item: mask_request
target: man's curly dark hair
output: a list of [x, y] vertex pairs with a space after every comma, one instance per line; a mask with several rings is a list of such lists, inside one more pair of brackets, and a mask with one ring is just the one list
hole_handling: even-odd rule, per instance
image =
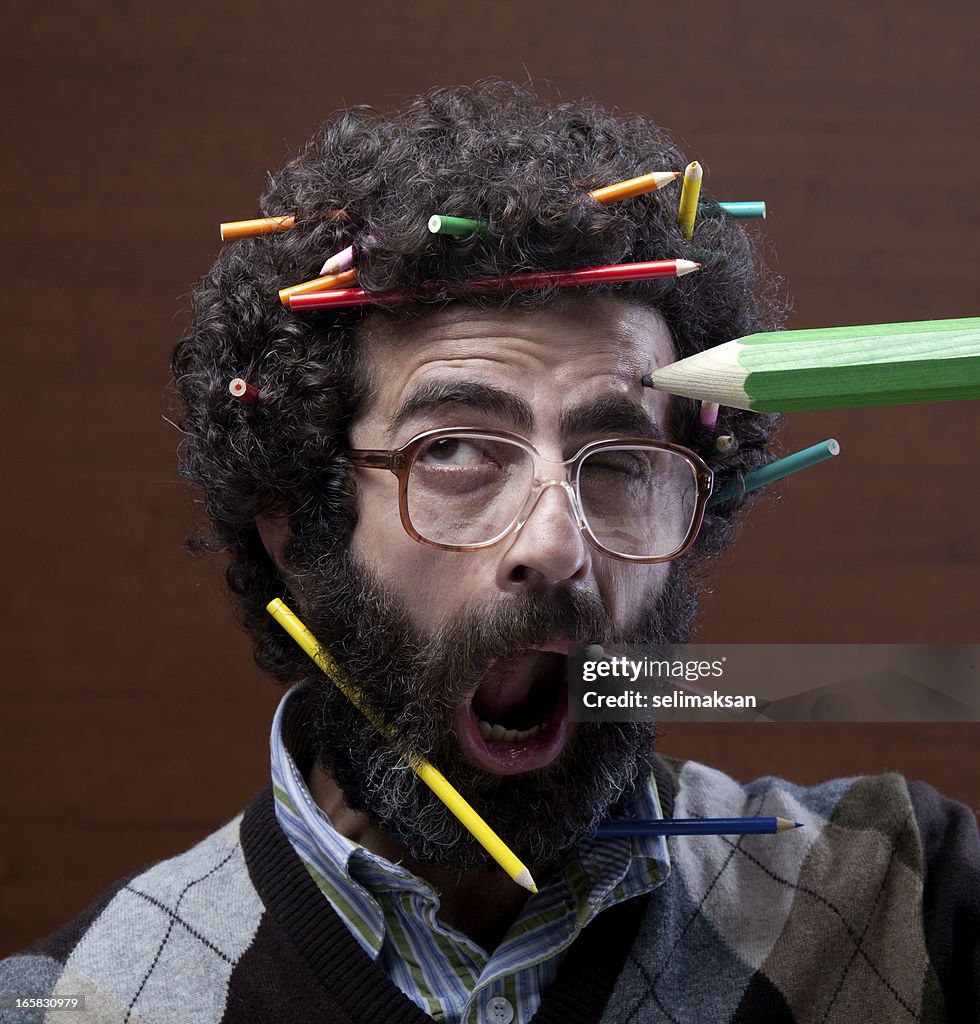
[[[173, 352], [172, 368], [183, 409], [180, 465], [183, 476], [202, 492], [213, 532], [191, 543], [192, 549], [230, 552], [227, 580], [254, 641], [258, 663], [281, 682], [301, 676], [305, 657], [263, 610], [284, 586], [257, 533], [255, 517], [274, 512], [289, 515], [293, 537], [316, 543], [321, 567], [348, 544], [356, 522], [352, 468], [346, 456], [348, 428], [372, 389], [357, 347], [363, 324], [416, 318], [451, 301], [532, 309], [557, 300], [558, 289], [493, 296], [459, 295], [468, 280], [522, 271], [673, 258], [697, 259], [704, 269], [683, 278], [618, 286], [611, 290], [620, 297], [661, 311], [680, 357], [777, 324], [782, 313], [773, 278], [763, 275], [745, 229], [725, 216], [700, 216], [690, 241], [677, 228], [677, 188], [601, 206], [588, 195], [592, 189], [655, 170], [683, 169], [688, 160], [665, 132], [644, 117], [614, 115], [593, 101], [547, 103], [512, 83], [494, 80], [471, 87], [435, 89], [387, 117], [367, 108], [345, 109], [326, 122], [300, 154], [271, 176], [260, 202], [261, 216], [295, 214], [295, 229], [227, 244], [193, 293], [193, 324]], [[314, 277], [326, 257], [355, 241], [358, 284], [370, 291], [396, 289], [418, 300], [393, 307], [296, 313], [280, 305], [277, 289]], [[776, 418], [724, 408], [717, 429], [738, 438], [737, 452], [719, 464], [719, 480], [736, 479], [767, 461], [766, 446]], [[702, 561], [730, 544], [742, 497], [708, 514], [690, 561]], [[486, 219], [488, 236], [454, 239], [429, 233], [427, 221], [436, 213]], [[695, 402], [677, 398], [668, 437], [700, 448]], [[262, 391], [258, 405], [246, 406], [228, 394], [229, 380], [242, 376]], [[606, 285], [575, 292], [606, 294]]]

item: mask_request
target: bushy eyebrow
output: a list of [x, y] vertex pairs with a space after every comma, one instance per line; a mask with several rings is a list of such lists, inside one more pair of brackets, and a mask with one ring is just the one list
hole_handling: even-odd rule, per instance
[[450, 406], [459, 406], [497, 416], [506, 421], [511, 426], [528, 434], [533, 430], [534, 418], [532, 409], [526, 401], [512, 393], [494, 386], [472, 381], [448, 380], [436, 379], [423, 383], [399, 407], [388, 422], [389, 433], [393, 433], [410, 418], [418, 414], [443, 409]]
[[[527, 434], [534, 432], [534, 410], [523, 398], [496, 386], [474, 381], [435, 379], [421, 384], [398, 408], [388, 421], [389, 434], [393, 434], [407, 421], [414, 416], [454, 406], [486, 413], [504, 420], [509, 427]], [[663, 440], [663, 431], [649, 411], [637, 401], [621, 395], [608, 395], [564, 411], [559, 424], [562, 435], [574, 437], [602, 432], [640, 435]]]
[[664, 440], [663, 431], [653, 416], [643, 405], [623, 395], [608, 395], [564, 411], [560, 418], [560, 431], [563, 437], [574, 437], [602, 432], [638, 435], [659, 440]]

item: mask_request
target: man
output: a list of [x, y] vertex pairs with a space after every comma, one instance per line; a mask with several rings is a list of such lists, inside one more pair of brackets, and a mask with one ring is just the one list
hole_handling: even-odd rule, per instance
[[[473, 89], [439, 90], [385, 120], [357, 110], [338, 115], [271, 182], [261, 204], [264, 216], [295, 215], [295, 228], [229, 244], [196, 291], [194, 326], [174, 351], [173, 368], [184, 410], [181, 468], [203, 495], [213, 532], [197, 546], [229, 552], [228, 580], [263, 668], [290, 685], [273, 723], [272, 784], [240, 817], [187, 853], [125, 880], [60, 932], [0, 967], [0, 992], [48, 997], [83, 996], [90, 1020], [207, 1021], [943, 1020], [964, 1019], [975, 1003], [978, 835], [970, 812], [898, 777], [841, 781], [806, 791], [769, 778], [744, 787], [702, 765], [658, 760], [650, 724], [574, 725], [566, 717], [567, 645], [688, 640], [704, 566], [731, 540], [741, 500], [704, 511], [710, 448], [693, 404], [642, 388], [641, 375], [693, 352], [778, 323], [778, 310], [735, 222], [703, 217], [690, 241], [676, 227], [676, 193], [600, 206], [589, 189], [687, 162], [663, 132], [641, 118], [619, 119], [588, 102], [549, 106], [502, 82]], [[703, 270], [680, 278], [615, 287], [480, 291], [471, 282], [515, 273], [667, 258], [697, 259]], [[807, 823], [788, 836], [596, 839], [595, 827], [606, 818], [703, 817], [777, 815]], [[406, 296], [393, 305], [301, 313], [279, 303], [277, 290], [315, 276], [325, 257], [353, 244], [359, 287]], [[515, 885], [407, 765], [421, 756], [436, 765], [535, 876], [535, 894]], [[738, 437], [737, 452], [713, 464], [718, 479], [736, 479], [764, 462], [772, 418], [724, 409], [717, 431]], [[274, 596], [292, 604], [381, 728], [371, 724], [266, 613]], [[485, 219], [487, 231], [451, 238], [427, 231], [432, 213]], [[227, 385], [240, 376], [258, 390], [254, 405], [235, 401]]]

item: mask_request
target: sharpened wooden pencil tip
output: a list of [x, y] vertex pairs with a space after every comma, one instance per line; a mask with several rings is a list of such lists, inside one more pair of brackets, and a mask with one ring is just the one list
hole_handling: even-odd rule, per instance
[[781, 817], [777, 817], [777, 832], [781, 832], [790, 830], [804, 826], [802, 822], [797, 822], [787, 819]]
[[699, 262], [679, 259], [675, 261], [677, 265], [676, 276], [681, 277], [693, 272], [700, 270], [703, 265]]
[[529, 871], [525, 868], [516, 875], [513, 880], [518, 884], [533, 893], [537, 893], [538, 889]]

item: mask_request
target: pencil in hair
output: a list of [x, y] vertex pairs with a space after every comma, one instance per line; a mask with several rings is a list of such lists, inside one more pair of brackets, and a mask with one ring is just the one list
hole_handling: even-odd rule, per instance
[[357, 272], [353, 268], [349, 270], [334, 274], [322, 276], [294, 285], [279, 290], [278, 295], [283, 306], [289, 307], [289, 301], [292, 296], [320, 292], [340, 288], [347, 288], [355, 283], [357, 279]]
[[354, 260], [354, 246], [353, 244], [328, 258], [323, 265], [318, 276], [322, 277], [329, 275], [339, 274], [352, 268]]
[[[509, 290], [536, 289], [552, 286], [567, 287], [600, 284], [611, 284], [653, 279], [683, 276], [700, 268], [700, 263], [679, 259], [598, 266], [573, 270], [561, 270], [518, 273], [498, 278], [478, 279], [460, 287], [459, 292], [477, 294]], [[293, 296], [289, 298], [290, 309], [309, 310], [371, 304], [392, 304], [408, 300], [406, 295], [395, 291], [371, 293], [361, 289], [341, 289]]]
[[255, 386], [250, 384], [241, 378], [235, 378], [229, 384], [229, 393], [243, 402], [250, 405], [256, 405], [259, 398], [259, 390]]
[[677, 220], [682, 234], [687, 240], [692, 238], [697, 213], [703, 173], [701, 166], [696, 160], [689, 164], [685, 170], [678, 210]]
[[702, 401], [699, 410], [699, 424], [701, 428], [707, 431], [713, 431], [716, 425], [720, 407], [716, 402]]
[[607, 204], [630, 198], [657, 190], [680, 177], [683, 172], [677, 171], [657, 171], [596, 189], [589, 193], [594, 200], [602, 204]]
[[[220, 236], [223, 241], [229, 241], [283, 232], [296, 227], [296, 216], [291, 214], [242, 221], [226, 222], [219, 225]], [[342, 207], [325, 212], [319, 219], [336, 219], [344, 221], [349, 219], [348, 213]]]
[[716, 203], [708, 202], [699, 202], [697, 210], [699, 216], [717, 217], [725, 215], [733, 219], [766, 219], [766, 203], [762, 201], [725, 201]]
[[277, 233], [289, 230], [295, 226], [295, 217], [291, 215], [221, 223], [219, 227], [220, 236], [223, 241], [229, 241]]
[[428, 230], [434, 234], [441, 234], [462, 237], [476, 234], [482, 238], [486, 237], [489, 227], [487, 222], [479, 219], [458, 217], [435, 214], [428, 219]]
[[[835, 439], [829, 439], [773, 462], [764, 467], [746, 474], [743, 481], [743, 490], [747, 493], [761, 488], [802, 470], [809, 468], [838, 455], [841, 448]], [[707, 503], [708, 508], [723, 504], [736, 496], [737, 490], [736, 483], [732, 481], [713, 492]]]

